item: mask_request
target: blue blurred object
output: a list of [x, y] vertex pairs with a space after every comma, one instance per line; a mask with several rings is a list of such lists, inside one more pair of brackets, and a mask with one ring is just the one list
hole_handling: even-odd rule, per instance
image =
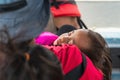
[[120, 30], [119, 32], [117, 31], [111, 31], [107, 30], [109, 31], [106, 30], [106, 33], [104, 30], [103, 32], [101, 31], [99, 32], [105, 39], [108, 44], [109, 47], [119, 47], [120, 49]]
[[7, 4], [12, 3], [17, 1], [21, 1], [19, 0], [0, 0], [0, 4]]
[[120, 80], [120, 69], [114, 70], [116, 69], [113, 69], [112, 76], [112, 80]]

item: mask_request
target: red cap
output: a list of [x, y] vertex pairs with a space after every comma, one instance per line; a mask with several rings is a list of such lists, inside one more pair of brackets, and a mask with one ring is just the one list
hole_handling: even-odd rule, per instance
[[67, 16], [76, 16], [80, 17], [81, 15], [78, 8], [76, 4], [72, 4], [68, 3], [69, 4], [61, 4], [60, 3], [59, 8], [54, 7], [56, 6], [51, 6], [51, 11], [54, 17]]

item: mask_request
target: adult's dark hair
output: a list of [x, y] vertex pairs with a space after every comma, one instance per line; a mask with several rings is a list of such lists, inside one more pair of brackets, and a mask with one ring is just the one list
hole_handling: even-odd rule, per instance
[[[52, 52], [45, 48], [41, 46], [35, 46], [37, 45], [31, 46], [29, 44], [31, 40], [19, 43], [20, 44], [14, 44], [9, 38], [8, 43], [4, 43], [0, 41], [0, 80], [63, 80], [63, 76], [60, 63], [56, 57]], [[29, 58], [26, 57], [30, 56], [29, 57]]]
[[81, 49], [92, 61], [94, 65], [102, 71], [104, 75], [104, 80], [111, 80], [111, 77], [112, 65], [111, 66], [112, 62], [111, 60], [109, 48], [105, 40], [104, 39], [99, 33], [91, 31], [92, 30], [88, 30], [88, 36], [90, 39], [89, 38], [90, 44], [89, 48], [85, 49]]

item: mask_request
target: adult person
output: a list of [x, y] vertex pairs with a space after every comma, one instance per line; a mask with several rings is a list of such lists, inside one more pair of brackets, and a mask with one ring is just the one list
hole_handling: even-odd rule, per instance
[[[31, 42], [32, 38], [36, 37], [43, 29], [45, 27], [45, 23], [47, 23], [49, 10], [48, 11], [49, 2], [47, 3], [48, 0], [38, 0], [32, 1], [34, 0], [31, 0], [27, 1], [27, 7], [25, 4], [24, 7], [18, 8], [17, 5], [14, 5], [17, 9], [13, 11], [8, 11], [7, 13], [6, 8], [6, 6], [4, 6], [4, 8], [5, 10], [1, 11], [0, 16], [3, 20], [2, 24], [1, 22], [0, 25], [0, 40], [2, 46], [0, 50], [2, 55], [3, 52], [5, 52], [10, 54], [9, 51], [10, 49], [11, 54], [13, 53], [13, 52], [17, 54], [17, 53], [22, 54], [27, 53], [31, 53], [28, 51], [31, 51], [31, 47], [34, 45]], [[103, 78], [103, 76], [101, 72], [96, 68], [95, 67], [87, 56], [86, 55], [84, 59], [82, 56], [82, 53], [76, 46], [72, 45], [63, 45], [63, 47], [61, 46], [51, 46], [51, 49], [49, 46], [49, 49], [57, 50], [59, 51], [55, 51], [56, 57], [57, 55], [59, 59], [63, 65], [62, 69], [63, 68], [65, 74], [70, 72], [74, 69], [79, 69], [77, 71], [81, 71], [81, 73], [85, 72], [84, 73], [82, 77], [80, 77], [82, 75], [80, 74], [79, 73], [76, 79], [74, 76], [69, 76], [69, 74], [68, 73], [67, 79], [78, 80], [79, 77], [80, 79], [83, 80], [102, 80]], [[0, 66], [1, 68], [0, 74], [2, 74], [2, 70], [5, 71], [4, 66], [6, 66], [8, 61], [5, 61], [3, 65]], [[83, 62], [87, 62], [86, 67], [84, 67], [80, 70], [79, 68], [80, 66], [78, 65], [82, 65], [81, 67], [85, 65], [84, 64]], [[8, 59], [9, 61], [9, 57], [13, 55], [11, 55], [5, 55], [5, 60]], [[55, 79], [60, 78], [62, 74], [58, 76], [60, 77], [55, 76], [53, 77], [57, 77]], [[38, 49], [40, 49], [36, 47], [32, 49], [36, 52], [36, 48]], [[2, 77], [6, 76], [7, 72], [6, 74], [1, 76], [1, 80], [2, 80]], [[83, 68], [86, 68], [85, 71], [82, 72]], [[53, 79], [49, 76], [48, 80], [51, 79]], [[6, 78], [10, 79], [11, 77], [9, 76]], [[32, 76], [28, 80], [33, 79]], [[10, 5], [8, 5], [7, 4], [7, 8], [8, 10], [8, 6], [10, 7]], [[29, 63], [29, 55], [28, 58], [28, 62], [26, 63]], [[28, 64], [30, 66], [34, 66], [29, 64]], [[34, 69], [32, 69], [35, 71], [38, 71]], [[93, 74], [89, 74], [92, 72], [93, 72]], [[18, 77], [19, 74], [16, 73]], [[14, 45], [15, 45], [15, 47], [11, 46]], [[14, 22], [12, 25], [12, 21]], [[43, 58], [45, 61], [47, 60]], [[39, 78], [37, 76], [37, 78], [36, 80]], [[42, 4], [43, 2], [44, 4], [44, 5]], [[9, 18], [11, 20], [8, 20]], [[5, 47], [5, 48], [2, 47], [6, 46]], [[8, 74], [10, 74], [9, 71]], [[16, 78], [14, 77], [13, 77], [14, 79]], [[2, 63], [4, 60], [3, 58], [3, 60]], [[85, 59], [86, 61], [83, 60]], [[12, 1], [14, 0], [10, 0]], [[24, 0], [20, 0], [22, 1]], [[7, 20], [5, 20], [6, 18]], [[31, 57], [30, 59], [32, 59]], [[46, 71], [45, 73], [47, 73]], [[72, 78], [70, 77], [74, 77]], [[24, 79], [26, 79], [25, 77]], [[45, 78], [44, 80], [46, 80]], [[17, 3], [17, 0], [16, 1]], [[41, 10], [42, 9], [44, 10]], [[60, 52], [61, 51], [63, 52]], [[58, 53], [59, 52], [61, 53]], [[51, 74], [52, 76], [52, 73]], [[47, 74], [46, 75], [47, 77]], [[66, 75], [65, 76], [66, 78]]]
[[40, 46], [32, 45], [31, 43], [32, 39], [38, 35], [45, 27], [48, 21], [49, 17], [49, 12], [50, 14], [49, 7], [49, 0], [0, 0], [0, 80], [63, 80], [63, 74], [61, 68], [61, 66], [58, 60], [54, 54], [52, 52], [45, 48]]
[[87, 29], [87, 27], [81, 19], [81, 13], [80, 13], [76, 3], [75, 0], [50, 0], [51, 2], [51, 13], [53, 14], [53, 18], [54, 22], [55, 25], [58, 30], [57, 35], [61, 35], [62, 33], [69, 32], [76, 29], [83, 28]]
[[[62, 34], [76, 29], [86, 27], [84, 28], [88, 28], [86, 26], [81, 19], [81, 13], [80, 13], [75, 1], [76, 0], [51, 0], [51, 11], [54, 17], [54, 21], [55, 25], [58, 29], [58, 31], [57, 35], [61, 35]], [[92, 58], [94, 57], [90, 55], [94, 54], [93, 55], [97, 56], [98, 55], [104, 55], [107, 56], [103, 58], [107, 61], [106, 62], [108, 61], [107, 67], [108, 65], [109, 66], [108, 70], [106, 67], [104, 67], [104, 69], [101, 67], [103, 72], [105, 77], [106, 77], [107, 80], [111, 79], [111, 62], [110, 58], [109, 51], [107, 48], [107, 46], [103, 51], [101, 47], [100, 49], [96, 47], [95, 48], [95, 49], [93, 48], [89, 50], [91, 50], [90, 52], [89, 51], [85, 49], [84, 51], [82, 48], [82, 52], [83, 50], [90, 58], [96, 66], [100, 68], [100, 66], [98, 64], [96, 65], [96, 63], [99, 63], [99, 62], [97, 62], [97, 58], [97, 57]], [[101, 43], [99, 46], [101, 45], [105, 44], [104, 45], [107, 43], [103, 43], [106, 41], [101, 37], [100, 37], [98, 33], [92, 33], [92, 31], [88, 32], [91, 33], [91, 36], [92, 34], [94, 38], [96, 35], [97, 40], [96, 38], [96, 41], [98, 41], [98, 43]], [[84, 40], [80, 40], [75, 42], [77, 42], [76, 46], [77, 44], [79, 47], [79, 43], [82, 43]], [[93, 53], [91, 54], [87, 54], [89, 53], [92, 51], [96, 51], [95, 50], [100, 50], [100, 52], [99, 53], [97, 52], [91, 52]], [[66, 39], [70, 38], [68, 37], [65, 36], [63, 41], [65, 44], [66, 40], [64, 39], [68, 38]], [[60, 38], [59, 41], [56, 41], [58, 46], [59, 42], [61, 44], [62, 42]], [[93, 41], [95, 41], [94, 39], [92, 42], [93, 37], [92, 39], [92, 35], [90, 39], [91, 40], [91, 44], [95, 42]], [[53, 39], [56, 39], [56, 37], [53, 37], [51, 41], [55, 41]], [[67, 44], [68, 42], [69, 41], [70, 43], [70, 40], [71, 39], [67, 40]], [[74, 37], [78, 37], [79, 35], [78, 36], [74, 35]], [[49, 39], [47, 42], [50, 42], [50, 38]], [[102, 66], [107, 66], [105, 65], [101, 64]], [[94, 44], [95, 45], [93, 46], [98, 46], [96, 43], [96, 45]], [[87, 41], [85, 44], [88, 43]], [[105, 75], [110, 74], [107, 76]], [[53, 36], [52, 33], [51, 36]], [[81, 45], [84, 46], [84, 44]], [[98, 58], [98, 59], [102, 59], [100, 58]], [[107, 70], [104, 70], [105, 68]], [[50, 45], [52, 44], [51, 42]], [[100, 61], [101, 63], [101, 60], [99, 60]], [[81, 42], [79, 41], [83, 41]], [[99, 54], [95, 54], [97, 53]], [[39, 43], [39, 40], [38, 41]], [[104, 46], [103, 47], [104, 49]]]

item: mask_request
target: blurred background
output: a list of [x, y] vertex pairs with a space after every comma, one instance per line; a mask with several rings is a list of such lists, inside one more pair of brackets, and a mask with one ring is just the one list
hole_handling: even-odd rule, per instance
[[82, 15], [82, 17], [81, 17], [84, 22], [88, 27], [89, 28], [100, 33], [105, 39], [107, 41], [108, 45], [110, 48], [111, 55], [112, 59], [112, 65], [113, 69], [112, 74], [112, 80], [120, 80], [120, 1], [104, 0], [76, 0], [77, 2], [77, 4]]

